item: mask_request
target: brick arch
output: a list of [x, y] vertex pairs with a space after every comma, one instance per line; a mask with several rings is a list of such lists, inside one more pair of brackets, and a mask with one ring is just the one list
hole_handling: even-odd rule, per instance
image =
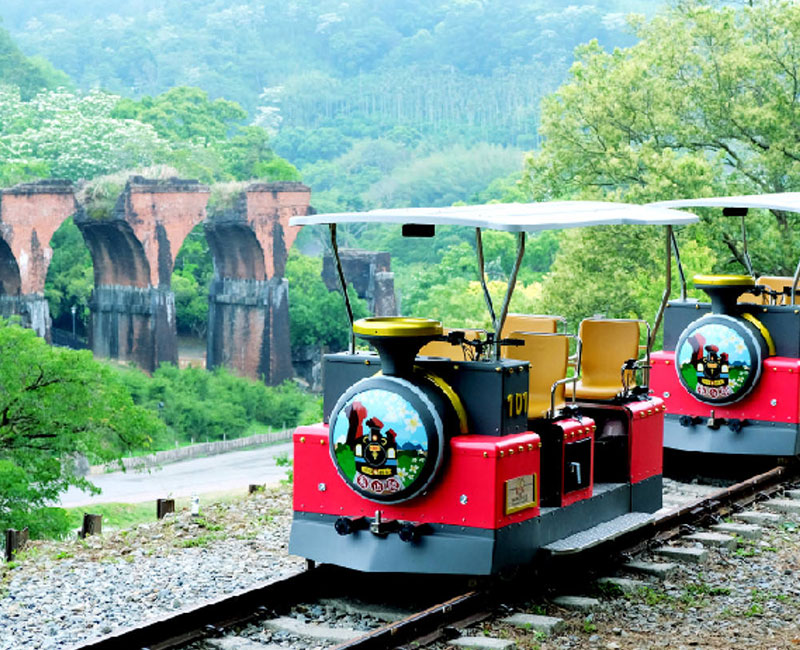
[[254, 231], [247, 223], [220, 220], [212, 224], [206, 224], [205, 231], [207, 241], [214, 261], [215, 273], [218, 277], [241, 280], [250, 279], [262, 281], [267, 279], [264, 251]]
[[95, 286], [127, 286], [145, 288], [150, 285], [151, 269], [142, 244], [129, 224], [123, 221], [92, 221], [87, 219], [81, 221], [81, 231], [93, 259]]
[[95, 282], [90, 309], [92, 313], [90, 340], [94, 355], [132, 361], [150, 372], [165, 362], [178, 363], [174, 295], [171, 290], [171, 277], [177, 253], [190, 231], [205, 219], [209, 188], [197, 181], [177, 178], [163, 179], [149, 179], [139, 176], [130, 176], [111, 213], [100, 219], [90, 218], [83, 209], [76, 216], [75, 221], [82, 233], [93, 257]]
[[21, 290], [21, 284], [20, 271], [15, 257], [11, 249], [4, 239], [0, 239], [0, 296], [15, 296], [20, 294]]
[[287, 225], [291, 216], [308, 214], [311, 190], [299, 182], [251, 183], [236, 198], [232, 207], [223, 212], [210, 215], [204, 227], [214, 261], [214, 278], [210, 286], [207, 361], [208, 368], [220, 365], [232, 368], [240, 374], [276, 385], [293, 374], [289, 350], [288, 283], [284, 276], [287, 253], [300, 229]]
[[50, 243], [53, 234], [76, 209], [76, 203], [71, 182], [63, 180], [45, 180], [32, 183], [26, 183], [0, 190], [0, 236], [2, 240], [0, 255], [0, 275], [2, 302], [0, 306], [0, 315], [7, 316], [14, 314], [21, 316], [22, 324], [33, 329], [41, 336], [49, 340], [51, 323], [48, 305], [44, 297], [44, 286], [52, 255]]

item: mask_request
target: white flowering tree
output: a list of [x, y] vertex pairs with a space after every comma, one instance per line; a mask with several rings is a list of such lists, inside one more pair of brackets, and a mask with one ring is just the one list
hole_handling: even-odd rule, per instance
[[149, 165], [164, 159], [169, 147], [158, 135], [152, 126], [135, 120], [112, 118], [111, 114], [120, 97], [101, 91], [92, 91], [83, 95], [60, 90], [42, 92], [28, 101], [22, 101], [18, 89], [11, 87], [0, 87], [0, 178], [5, 184], [48, 175], [75, 180], [86, 179], [124, 169]]

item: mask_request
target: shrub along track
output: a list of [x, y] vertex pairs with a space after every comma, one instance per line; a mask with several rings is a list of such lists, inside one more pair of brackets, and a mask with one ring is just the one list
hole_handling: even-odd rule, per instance
[[[340, 649], [361, 650], [404, 646], [408, 644], [423, 645], [455, 636], [458, 630], [493, 616], [503, 604], [519, 598], [530, 598], [532, 583], [540, 591], [573, 577], [585, 581], [597, 566], [607, 568], [610, 562], [675, 538], [691, 527], [706, 525], [758, 501], [764, 500], [784, 489], [787, 484], [797, 479], [797, 468], [781, 466], [672, 509], [660, 512], [648, 526], [606, 543], [567, 561], [556, 559], [512, 578], [473, 582], [470, 589], [463, 578], [437, 579], [434, 585], [423, 576], [413, 582], [401, 576], [367, 575], [328, 565], [321, 566], [153, 621], [113, 633], [93, 641], [73, 646], [71, 650], [110, 650], [120, 648], [163, 650], [183, 647], [194, 641], [219, 637], [229, 630], [286, 612], [295, 604], [313, 602], [324, 597], [351, 595], [357, 584], [359, 593], [402, 593], [418, 609], [420, 594], [426, 594], [427, 600], [417, 613], [377, 628], [356, 639], [339, 645]], [[530, 579], [535, 571], [535, 582]]]

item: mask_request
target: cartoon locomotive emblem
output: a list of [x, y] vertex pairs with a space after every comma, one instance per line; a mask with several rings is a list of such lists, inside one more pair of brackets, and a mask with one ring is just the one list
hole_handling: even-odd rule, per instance
[[356, 487], [371, 494], [386, 495], [400, 492], [408, 488], [419, 476], [427, 460], [428, 442], [420, 414], [404, 398], [386, 391], [372, 389], [358, 394], [339, 412], [333, 427], [333, 457], [342, 475]]
[[[353, 421], [351, 418], [351, 427], [352, 431], [348, 431], [348, 438], [352, 437], [354, 441], [354, 451], [356, 470], [368, 476], [390, 477], [396, 474], [397, 465], [396, 454], [396, 433], [390, 428], [383, 433], [384, 423], [375, 416], [365, 422], [370, 431], [364, 436], [362, 427], [352, 426]], [[364, 406], [357, 402], [349, 408], [353, 411]]]
[[727, 400], [744, 390], [752, 372], [752, 355], [745, 342], [739, 333], [724, 325], [715, 323], [701, 326], [684, 339], [680, 346], [678, 359], [680, 377], [685, 386], [699, 398], [713, 400]]
[[700, 349], [694, 362], [699, 393], [703, 390], [714, 391], [721, 395], [728, 395], [732, 392], [729, 385], [729, 366], [728, 353], [724, 352], [720, 354], [718, 346], [708, 344], [705, 348], [706, 356], [700, 356]]

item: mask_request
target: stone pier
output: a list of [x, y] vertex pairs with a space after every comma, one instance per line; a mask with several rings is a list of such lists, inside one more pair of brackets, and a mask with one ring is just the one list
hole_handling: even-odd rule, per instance
[[136, 176], [129, 179], [111, 214], [91, 217], [82, 209], [75, 218], [93, 257], [95, 285], [90, 305], [92, 320], [90, 331], [90, 344], [95, 355], [133, 362], [151, 373], [162, 362], [178, 363], [174, 297], [170, 284], [176, 256], [185, 238], [193, 228], [205, 219], [209, 188], [195, 181], [182, 179], [152, 180]]
[[206, 235], [214, 259], [215, 277], [210, 288], [207, 363], [208, 368], [221, 365], [234, 369], [237, 373], [275, 385], [292, 376], [289, 329], [288, 284], [284, 277], [287, 253], [300, 229], [288, 226], [289, 219], [296, 215], [306, 215], [309, 209], [310, 189], [300, 183], [290, 182], [253, 183], [235, 196], [228, 206], [211, 213], [205, 225]]
[[[370, 311], [375, 316], [394, 316], [398, 314], [397, 302], [394, 286], [394, 275], [391, 271], [391, 258], [390, 253], [345, 248], [340, 250], [340, 258], [346, 282], [353, 287], [359, 297], [366, 300]], [[340, 291], [340, 283], [332, 255], [326, 254], [323, 260], [322, 277], [329, 291]]]

